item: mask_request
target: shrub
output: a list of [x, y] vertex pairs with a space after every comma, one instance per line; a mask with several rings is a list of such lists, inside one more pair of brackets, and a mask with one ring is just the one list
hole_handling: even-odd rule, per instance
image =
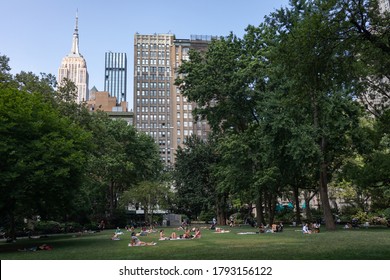
[[384, 210], [383, 213], [384, 218], [389, 219], [390, 219], [390, 208], [388, 208]]
[[202, 211], [199, 216], [198, 219], [198, 220], [205, 221], [206, 223], [210, 221], [212, 221], [212, 220], [214, 216], [214, 215], [213, 211]]
[[35, 231], [41, 234], [49, 234], [60, 233], [64, 231], [64, 229], [59, 222], [51, 221], [40, 221], [36, 223], [35, 227]]
[[358, 211], [352, 218], [356, 219], [361, 223], [368, 222], [370, 221], [370, 217], [367, 212], [362, 211]]

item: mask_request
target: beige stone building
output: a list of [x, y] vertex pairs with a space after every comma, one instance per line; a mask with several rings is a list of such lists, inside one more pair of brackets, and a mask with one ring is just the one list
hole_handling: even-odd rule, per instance
[[91, 90], [90, 94], [90, 98], [87, 103], [88, 107], [90, 111], [94, 111], [99, 110], [107, 112], [127, 112], [127, 102], [123, 101], [118, 104], [117, 103], [117, 98], [113, 96], [111, 96], [109, 92], [105, 91], [97, 91]]
[[173, 165], [175, 158], [175, 152], [179, 146], [185, 142], [186, 137], [195, 134], [206, 140], [209, 128], [205, 121], [195, 122], [192, 112], [196, 105], [187, 101], [180, 93], [178, 89], [174, 84], [177, 74], [177, 70], [183, 60], [188, 60], [188, 52], [191, 48], [202, 49], [206, 49], [212, 38], [209, 36], [191, 36], [191, 39], [176, 39], [173, 34], [159, 34], [147, 35], [135, 34], [134, 43], [134, 124], [138, 130], [146, 133], [155, 139], [160, 148], [160, 157], [163, 163], [167, 166]]

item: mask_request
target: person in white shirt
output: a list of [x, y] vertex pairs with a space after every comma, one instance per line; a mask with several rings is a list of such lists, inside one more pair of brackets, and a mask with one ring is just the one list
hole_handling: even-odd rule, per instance
[[307, 223], [305, 224], [304, 225], [302, 229], [303, 234], [311, 234], [311, 230], [309, 228]]

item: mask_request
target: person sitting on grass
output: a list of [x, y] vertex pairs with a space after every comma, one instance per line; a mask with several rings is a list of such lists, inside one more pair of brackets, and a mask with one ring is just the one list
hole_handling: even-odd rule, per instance
[[316, 222], [313, 224], [313, 232], [315, 233], [319, 233], [320, 231], [320, 224]]
[[188, 228], [183, 235], [183, 237], [181, 238], [186, 239], [193, 238], [192, 234], [191, 236], [191, 232]]
[[140, 240], [136, 235], [134, 231], [131, 235], [131, 243], [127, 246], [149, 246], [156, 245], [156, 243], [152, 242], [146, 242], [140, 241]]
[[201, 233], [199, 228], [196, 228], [195, 230], [195, 234], [193, 238], [195, 239], [196, 238], [201, 238]]
[[160, 231], [160, 236], [159, 240], [169, 240], [169, 238], [167, 237], [165, 237], [164, 231], [162, 228]]
[[309, 228], [307, 223], [305, 223], [302, 229], [303, 234], [311, 234], [312, 233], [310, 229]]
[[277, 228], [278, 233], [279, 232], [282, 232], [283, 231], [283, 227], [284, 227], [282, 222], [281, 221]]
[[177, 235], [175, 231], [174, 230], [171, 234], [170, 239], [173, 240], [177, 239]]
[[117, 227], [116, 231], [115, 229], [115, 234], [120, 235], [124, 234], [123, 233], [119, 227]]
[[120, 240], [119, 235], [116, 233], [115, 232], [111, 238], [111, 240], [116, 240], [114, 241], [119, 240]]

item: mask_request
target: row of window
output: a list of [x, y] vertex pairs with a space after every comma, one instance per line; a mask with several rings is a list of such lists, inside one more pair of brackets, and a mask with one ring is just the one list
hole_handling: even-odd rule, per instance
[[142, 96], [157, 96], [157, 92], [158, 94], [158, 96], [170, 96], [170, 90], [141, 90], [143, 91], [137, 90], [137, 96], [140, 96], [142, 93]]
[[[192, 105], [190, 104], [184, 104], [183, 106], [183, 110], [192, 110]], [[176, 110], [179, 111], [181, 110], [181, 105], [175, 105], [177, 106]]]
[[[184, 121], [183, 123], [184, 127], [192, 127], [193, 126], [193, 122], [191, 121]], [[177, 127], [180, 127], [181, 126], [181, 122], [179, 121], [177, 121]]]
[[149, 57], [149, 53], [150, 55], [150, 57], [155, 58], [153, 57], [164, 58], [169, 58], [170, 56], [170, 51], [154, 51], [150, 51], [150, 54], [149, 51], [137, 51], [137, 57], [140, 57], [142, 53], [142, 57]]
[[171, 152], [171, 150], [169, 149], [161, 148], [160, 150], [159, 148], [159, 153], [162, 154], [168, 154], [168, 156]]
[[137, 72], [135, 77], [137, 81], [146, 80], [151, 80], [170, 81], [171, 79], [171, 78], [168, 74], [167, 76], [159, 75], [158, 76], [154, 74], [150, 75], [144, 75], [146, 74], [141, 75], [141, 72]]
[[[146, 129], [160, 129], [167, 130], [167, 128], [163, 125], [155, 123], [140, 123], [138, 120], [136, 126], [139, 130], [139, 128]], [[170, 137], [170, 133], [168, 130], [168, 138]], [[166, 117], [169, 118], [169, 116]]]
[[[192, 119], [192, 113], [190, 112], [191, 113], [184, 112], [183, 114], [183, 118], [186, 119]], [[181, 119], [181, 114], [179, 111], [177, 114], [177, 119]]]
[[[167, 112], [168, 114], [170, 111], [170, 107], [158, 106], [159, 107], [155, 106], [146, 107], [148, 106], [144, 106], [141, 108], [141, 112], [145, 113], [152, 112], [150, 113], [156, 112], [163, 113]], [[137, 113], [139, 113], [139, 111], [140, 107], [137, 107]], [[157, 110], [158, 107], [158, 112]]]
[[141, 82], [143, 83], [137, 82], [137, 89], [144, 88], [166, 88], [164, 87], [169, 88], [170, 86], [170, 82], [149, 82]]
[[139, 104], [146, 105], [150, 104], [154, 105], [161, 104], [159, 105], [164, 105], [165, 103], [169, 105], [169, 99], [159, 98], [143, 98], [141, 99], [137, 98], [136, 103], [138, 106]]
[[137, 46], [138, 49], [142, 47], [142, 49], [148, 49], [152, 50], [159, 49], [165, 49], [165, 48], [169, 49], [170, 47], [170, 45], [168, 44], [150, 44], [150, 45], [146, 43], [141, 43], [143, 44], [138, 43]]
[[155, 73], [159, 72], [161, 74], [162, 72], [162, 74], [166, 72], [166, 73], [170, 73], [170, 69], [172, 69], [168, 66], [169, 67], [159, 66], [160, 67], [154, 66], [137, 66], [137, 73], [141, 72], [142, 69], [142, 72], [149, 72], [149, 69], [151, 73]]
[[169, 67], [169, 60], [161, 59], [137, 59], [137, 65], [168, 65]]
[[140, 119], [140, 115], [137, 115], [136, 118], [138, 122], [141, 119], [143, 121], [149, 121], [147, 120], [156, 121], [158, 120], [162, 121], [166, 121], [164, 120], [169, 119], [169, 117], [168, 115], [160, 114], [162, 115], [151, 114], [149, 115], [141, 115], [141, 117]]
[[[193, 134], [193, 130], [185, 130], [187, 129], [183, 130], [183, 134], [184, 136], [188, 136]], [[179, 129], [177, 129], [177, 136], [181, 136], [181, 130]]]

